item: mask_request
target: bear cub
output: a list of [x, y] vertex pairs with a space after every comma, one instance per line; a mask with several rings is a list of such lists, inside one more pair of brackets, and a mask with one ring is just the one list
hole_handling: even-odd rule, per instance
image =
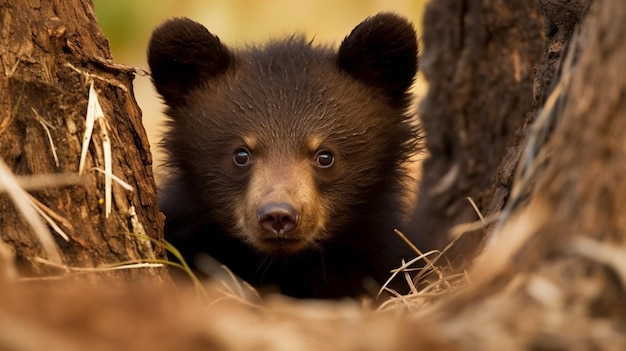
[[[166, 217], [165, 238], [181, 251], [186, 260], [193, 264], [200, 253], [205, 253], [226, 266], [244, 280], [257, 287], [272, 287], [287, 295], [305, 298], [341, 298], [375, 294], [391, 275], [390, 271], [416, 255], [394, 232], [404, 217], [403, 190], [407, 175], [403, 166], [418, 149], [419, 136], [409, 111], [412, 97], [409, 91], [418, 67], [416, 33], [408, 21], [394, 14], [382, 13], [364, 20], [343, 40], [338, 50], [322, 45], [316, 45], [300, 36], [271, 41], [264, 45], [233, 49], [226, 46], [202, 25], [186, 18], [171, 19], [155, 29], [149, 42], [148, 59], [154, 85], [167, 106], [168, 128], [162, 143], [166, 151], [169, 176], [159, 193], [159, 203]], [[391, 286], [399, 290], [408, 288], [405, 279], [397, 279], [400, 284]]]

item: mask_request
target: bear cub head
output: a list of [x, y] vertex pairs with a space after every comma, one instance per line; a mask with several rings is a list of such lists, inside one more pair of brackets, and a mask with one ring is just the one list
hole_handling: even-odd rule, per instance
[[[160, 191], [160, 203], [167, 218], [166, 239], [197, 236], [233, 238], [262, 257], [287, 257], [316, 249], [325, 250], [326, 246], [350, 236], [369, 241], [368, 235], [385, 236], [401, 218], [403, 165], [416, 150], [416, 131], [408, 110], [412, 101], [409, 90], [417, 70], [417, 43], [415, 31], [408, 21], [394, 14], [382, 13], [362, 21], [343, 41], [337, 51], [328, 46], [316, 45], [300, 36], [271, 41], [264, 45], [233, 49], [226, 46], [202, 25], [186, 18], [170, 19], [155, 30], [149, 43], [148, 60], [154, 85], [167, 106], [168, 128], [163, 141], [171, 174]], [[206, 239], [211, 247], [195, 249], [212, 253], [219, 244]]]

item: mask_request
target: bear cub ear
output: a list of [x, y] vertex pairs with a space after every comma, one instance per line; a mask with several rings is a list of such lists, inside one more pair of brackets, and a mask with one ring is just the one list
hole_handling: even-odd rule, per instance
[[232, 54], [220, 41], [218, 37], [212, 34], [202, 25], [187, 18], [176, 18], [167, 21], [155, 29], [150, 40], [148, 48], [148, 61], [153, 82], [158, 92], [170, 107], [178, 105], [184, 101], [184, 97], [194, 88], [211, 78], [216, 76], [226, 71], [232, 63], [233, 59]]
[[390, 97], [394, 99], [404, 99], [407, 91], [411, 86], [418, 67], [418, 47], [416, 33], [411, 23], [403, 18], [391, 13], [380, 13], [367, 19], [358, 25], [343, 41], [338, 51], [337, 62], [340, 68], [347, 72], [355, 78], [369, 85], [380, 88]]

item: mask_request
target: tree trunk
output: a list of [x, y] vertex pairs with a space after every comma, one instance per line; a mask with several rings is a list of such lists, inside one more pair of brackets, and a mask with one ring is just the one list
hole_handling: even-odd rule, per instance
[[[528, 140], [507, 208], [484, 250], [471, 268], [469, 276], [472, 283], [467, 290], [442, 304], [438, 314], [439, 321], [463, 320], [463, 326], [455, 331], [458, 342], [468, 350], [521, 349], [550, 350], [622, 350], [626, 344], [623, 331], [626, 320], [626, 264], [624, 257], [626, 250], [626, 222], [624, 218], [626, 185], [624, 174], [626, 170], [626, 76], [623, 71], [626, 55], [623, 34], [626, 21], [626, 2], [611, 0], [597, 0], [592, 5], [580, 32], [569, 41], [565, 25], [555, 29], [553, 38], [562, 37], [569, 48], [551, 76], [558, 78], [558, 84], [545, 91], [548, 98], [529, 132]], [[575, 24], [585, 15], [588, 2], [574, 1], [567, 3], [546, 0], [541, 2], [549, 21], [557, 15], [559, 24]], [[518, 196], [527, 196], [526, 201], [519, 201]]]
[[[496, 171], [508, 147], [514, 145], [514, 132], [522, 127], [534, 108], [532, 90], [535, 64], [540, 61], [543, 44], [542, 21], [533, 1], [451, 0], [431, 1], [427, 6], [424, 21], [422, 69], [429, 85], [429, 90], [421, 105], [420, 112], [426, 134], [429, 157], [425, 160], [418, 205], [407, 230], [423, 240], [416, 245], [424, 251], [443, 248], [450, 240], [448, 232], [456, 225], [479, 219], [467, 198], [472, 198], [482, 210], [493, 198], [493, 184], [498, 181]], [[483, 239], [484, 232], [466, 234], [455, 246], [448, 257], [461, 259], [464, 253], [471, 257]]]
[[[165, 258], [164, 249], [129, 234], [145, 234], [156, 239], [162, 239], [163, 217], [157, 206], [151, 156], [139, 109], [133, 95], [134, 70], [113, 64], [107, 40], [99, 28], [91, 1], [79, 0], [54, 0], [48, 1], [2, 0], [0, 4], [0, 52], [3, 71], [0, 80], [0, 157], [17, 176], [77, 173], [86, 126], [85, 118], [88, 108], [89, 86], [93, 83], [105, 117], [106, 129], [97, 120], [86, 156], [84, 184], [60, 187], [46, 187], [31, 193], [40, 208], [52, 213], [52, 220], [70, 237], [67, 241], [54, 234], [63, 263], [69, 266], [92, 267], [132, 260]], [[41, 274], [43, 267], [36, 258], [49, 258], [12, 201], [6, 195], [0, 195], [0, 232], [3, 240], [13, 248], [20, 268], [27, 272]], [[111, 145], [112, 173], [134, 188], [131, 192], [113, 181], [110, 216], [106, 214], [105, 175], [92, 168], [104, 169], [105, 148], [102, 141], [108, 138]], [[125, 270], [125, 276], [164, 278], [165, 269]]]

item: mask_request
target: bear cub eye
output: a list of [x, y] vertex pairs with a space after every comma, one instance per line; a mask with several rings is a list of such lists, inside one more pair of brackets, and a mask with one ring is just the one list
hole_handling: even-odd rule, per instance
[[234, 162], [237, 166], [244, 166], [249, 163], [251, 158], [251, 154], [249, 150], [245, 148], [239, 148], [234, 152], [233, 156], [233, 160]]
[[314, 159], [315, 165], [322, 168], [326, 168], [331, 167], [334, 163], [335, 158], [334, 157], [333, 153], [329, 150], [325, 149], [322, 149], [318, 151], [317, 152]]

